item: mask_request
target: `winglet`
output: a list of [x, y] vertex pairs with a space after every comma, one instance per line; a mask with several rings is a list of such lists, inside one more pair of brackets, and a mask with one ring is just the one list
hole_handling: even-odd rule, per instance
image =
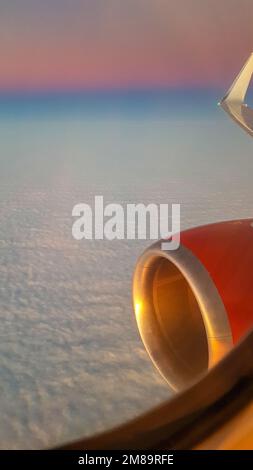
[[239, 74], [234, 81], [232, 85], [222, 100], [218, 103], [229, 116], [250, 135], [253, 136], [253, 109], [247, 106], [245, 102], [245, 97], [250, 84], [251, 78], [253, 74], [253, 52], [246, 62]]
[[251, 54], [238, 75], [231, 86], [226, 94], [219, 104], [221, 104], [225, 102], [230, 103], [235, 103], [240, 104], [244, 103], [245, 98], [251, 79], [253, 72], [253, 52]]

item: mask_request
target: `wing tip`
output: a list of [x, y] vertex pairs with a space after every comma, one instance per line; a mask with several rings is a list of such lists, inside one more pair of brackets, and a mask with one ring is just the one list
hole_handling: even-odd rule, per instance
[[227, 92], [224, 96], [219, 102], [221, 106], [225, 102], [235, 102], [243, 104], [250, 82], [253, 72], [253, 52], [251, 52], [249, 56], [245, 62], [242, 68], [232, 84]]

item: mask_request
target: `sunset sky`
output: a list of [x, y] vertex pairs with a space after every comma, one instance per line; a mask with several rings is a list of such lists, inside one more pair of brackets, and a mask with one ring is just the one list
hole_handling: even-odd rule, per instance
[[158, 87], [215, 87], [230, 84], [231, 80], [253, 48], [253, 0], [70, 0], [0, 0], [0, 90], [29, 90], [68, 89]]

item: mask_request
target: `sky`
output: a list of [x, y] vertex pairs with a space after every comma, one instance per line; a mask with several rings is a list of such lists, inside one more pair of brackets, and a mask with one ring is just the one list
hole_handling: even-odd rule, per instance
[[[42, 448], [104, 429], [134, 416], [168, 397], [169, 390], [153, 367], [141, 344], [132, 311], [131, 288], [133, 270], [138, 256], [149, 243], [123, 241], [115, 245], [101, 243], [76, 246], [71, 236], [73, 205], [79, 202], [93, 203], [93, 195], [104, 194], [105, 202], [181, 203], [183, 227], [231, 218], [248, 217], [252, 214], [252, 140], [215, 105], [230, 84], [253, 48], [253, 0], [0, 0], [0, 239], [1, 261], [0, 265], [2, 328], [0, 350], [1, 402], [0, 448]], [[7, 91], [75, 90], [147, 88], [172, 88], [170, 93], [154, 93], [154, 104], [147, 105], [141, 101], [133, 108], [137, 94], [132, 93], [129, 106], [123, 95], [116, 109], [110, 93], [105, 98], [77, 100], [82, 114], [75, 113], [79, 106], [59, 105], [60, 114], [50, 114], [54, 105], [43, 115], [37, 101], [20, 105], [14, 93], [13, 107]], [[185, 88], [190, 88], [189, 101], [185, 101]], [[202, 93], [201, 88], [215, 89], [213, 93]], [[42, 93], [43, 105], [48, 101]], [[101, 108], [107, 113], [104, 120]]]
[[213, 88], [230, 84], [231, 80], [253, 49], [253, 0], [43, 0], [0, 0], [0, 90], [97, 89], [153, 87], [196, 87]]

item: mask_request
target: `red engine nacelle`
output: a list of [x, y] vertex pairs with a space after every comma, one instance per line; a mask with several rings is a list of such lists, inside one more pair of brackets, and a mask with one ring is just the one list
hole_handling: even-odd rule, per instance
[[145, 251], [138, 261], [134, 275], [133, 294], [135, 313], [140, 333], [147, 350], [156, 366], [174, 389], [179, 390], [195, 381], [230, 350], [253, 325], [253, 219], [248, 219], [216, 223], [187, 230], [181, 233], [181, 245], [176, 251], [161, 251], [161, 242], [157, 242]]

